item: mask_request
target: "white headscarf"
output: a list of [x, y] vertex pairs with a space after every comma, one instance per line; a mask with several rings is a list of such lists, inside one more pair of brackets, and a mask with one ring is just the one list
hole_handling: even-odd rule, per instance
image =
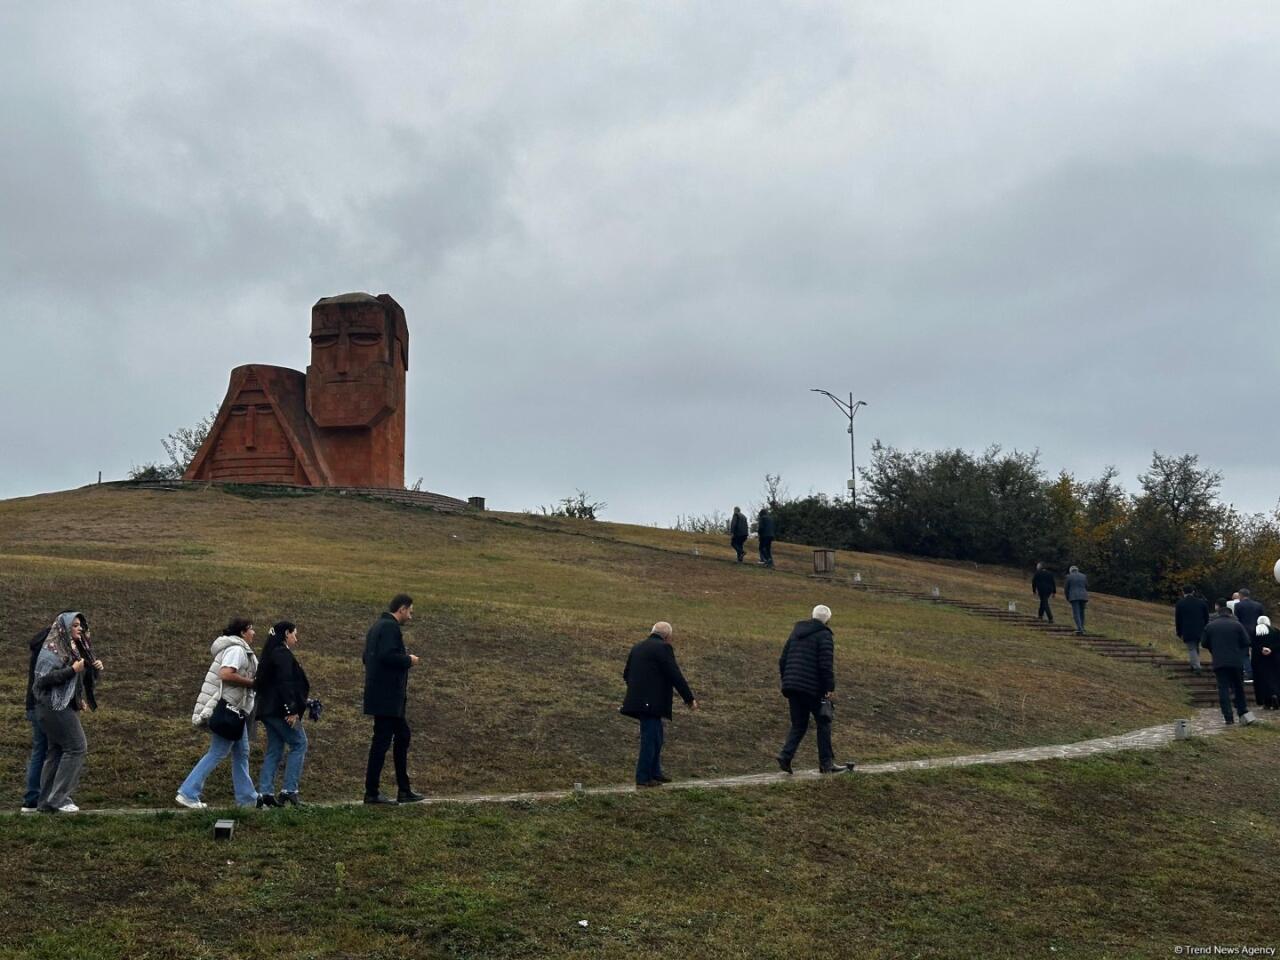
[[1269, 634], [1271, 621], [1267, 616], [1263, 615], [1258, 618], [1254, 633], [1258, 636], [1265, 636]]

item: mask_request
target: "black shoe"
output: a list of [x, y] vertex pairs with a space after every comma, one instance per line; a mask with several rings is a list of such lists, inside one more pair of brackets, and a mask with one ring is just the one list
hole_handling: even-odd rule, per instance
[[302, 807], [307, 805], [301, 801], [296, 792], [282, 792], [279, 798], [278, 805], [282, 807], [289, 805], [296, 807]]
[[410, 790], [398, 792], [396, 802], [399, 804], [412, 804], [422, 802], [426, 800], [426, 796]]
[[671, 778], [668, 777], [664, 774], [659, 774], [651, 778], [655, 781], [661, 784], [664, 784], [672, 782]]
[[775, 757], [776, 760], [783, 773], [792, 774], [793, 772], [791, 760], [780, 755]]
[[375, 795], [366, 795], [362, 802], [367, 805], [395, 805], [396, 801], [389, 797], [380, 793]]
[[257, 809], [270, 808], [275, 808], [281, 806], [272, 794], [260, 794], [256, 802]]
[[846, 764], [833, 762], [831, 766], [820, 768], [820, 774], [834, 774], [852, 771], [856, 764], [850, 763]]
[[650, 779], [652, 780], [637, 783], [636, 785], [637, 789], [648, 788], [655, 788], [660, 787], [663, 785], [662, 781], [655, 779]]
[[1235, 722], [1234, 719], [1227, 719], [1224, 721], [1225, 725], [1234, 725]]

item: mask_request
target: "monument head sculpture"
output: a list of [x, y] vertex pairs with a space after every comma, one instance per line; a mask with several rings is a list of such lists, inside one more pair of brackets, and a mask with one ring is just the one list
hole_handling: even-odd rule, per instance
[[312, 308], [311, 362], [306, 371], [306, 409], [317, 426], [323, 428], [365, 428], [373, 426], [403, 407], [408, 359], [408, 332], [404, 310], [388, 294], [354, 293], [320, 299]]

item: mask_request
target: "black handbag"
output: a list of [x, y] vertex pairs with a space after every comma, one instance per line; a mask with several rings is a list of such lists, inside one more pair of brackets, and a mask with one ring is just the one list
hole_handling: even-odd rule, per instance
[[830, 699], [823, 699], [820, 704], [818, 711], [818, 718], [830, 721], [834, 719], [834, 702]]
[[238, 741], [242, 736], [245, 728], [246, 718], [244, 714], [228, 705], [224, 698], [219, 700], [208, 720], [208, 726], [211, 731], [219, 736], [232, 741]]

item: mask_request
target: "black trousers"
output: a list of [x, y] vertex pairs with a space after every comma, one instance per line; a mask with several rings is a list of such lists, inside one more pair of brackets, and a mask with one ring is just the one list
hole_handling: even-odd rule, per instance
[[1217, 683], [1221, 710], [1226, 721], [1233, 722], [1232, 705], [1231, 700], [1234, 695], [1236, 712], [1241, 716], [1248, 711], [1248, 707], [1243, 684], [1243, 670], [1239, 668], [1215, 668], [1214, 672]]
[[791, 727], [787, 738], [780, 752], [781, 757], [789, 761], [793, 758], [807, 730], [810, 716], [816, 721], [818, 751], [820, 768], [826, 769], [832, 766], [834, 759], [832, 740], [832, 721], [820, 716], [818, 711], [822, 701], [820, 697], [797, 694], [786, 694], [789, 705]]
[[759, 545], [760, 561], [767, 565], [773, 565], [772, 548], [773, 538], [760, 538]]
[[736, 553], [739, 563], [743, 560], [745, 555], [744, 546], [746, 539], [745, 537], [736, 537], [731, 538], [731, 544]]
[[380, 791], [381, 776], [387, 749], [394, 744], [393, 759], [398, 790], [402, 792], [409, 792], [411, 787], [407, 769], [407, 759], [411, 736], [411, 730], [406, 720], [399, 716], [375, 716], [372, 740], [367, 763], [365, 790], [365, 796], [376, 796]]
[[1040, 596], [1039, 603], [1038, 618], [1047, 618], [1048, 622], [1053, 622], [1053, 615], [1049, 604], [1050, 596]]

